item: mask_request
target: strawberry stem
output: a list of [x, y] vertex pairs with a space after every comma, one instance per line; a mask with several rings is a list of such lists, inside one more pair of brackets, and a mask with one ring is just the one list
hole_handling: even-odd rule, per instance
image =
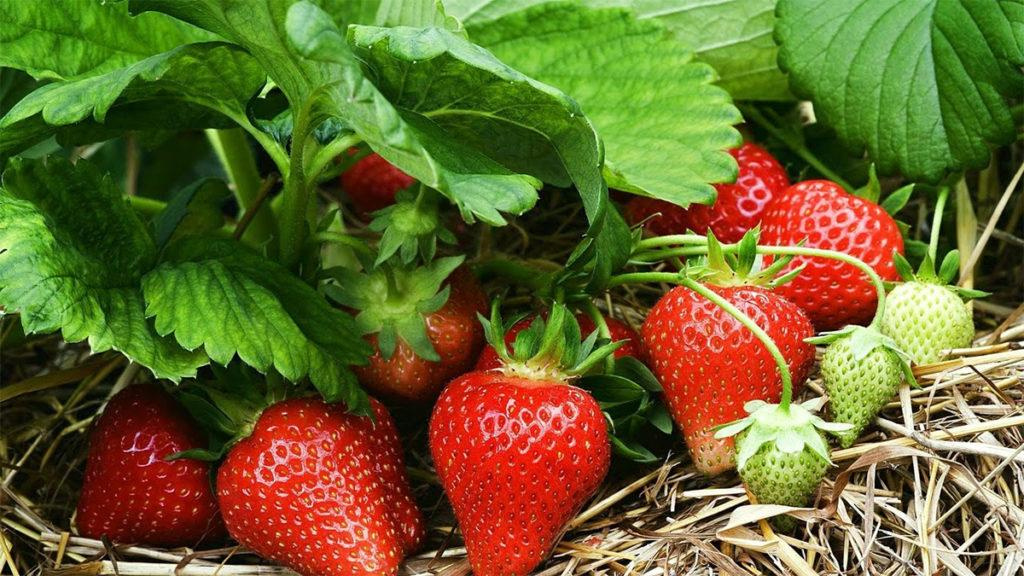
[[[858, 258], [838, 251], [798, 246], [759, 246], [755, 249], [758, 254], [781, 256], [795, 256], [818, 257], [836, 260], [852, 265], [868, 276], [876, 292], [878, 304], [870, 327], [877, 328], [884, 313], [885, 305], [885, 286], [878, 274], [867, 264]], [[647, 239], [639, 242], [638, 251], [630, 258], [637, 262], [653, 262], [672, 258], [704, 255], [708, 253], [706, 237], [691, 235], [673, 235]], [[615, 276], [609, 281], [609, 286], [631, 283], [654, 282], [675, 282], [669, 277], [676, 276], [668, 273], [635, 273]], [[739, 243], [722, 245], [723, 252], [731, 253], [739, 250]], [[648, 248], [673, 245], [682, 243], [685, 247], [654, 250]]]
[[928, 253], [933, 262], [937, 262], [937, 253], [938, 243], [944, 209], [949, 193], [949, 186], [943, 186], [939, 189], [930, 233]]
[[792, 397], [792, 383], [791, 374], [784, 358], [778, 347], [769, 335], [750, 318], [728, 301], [707, 287], [684, 275], [677, 275], [678, 282], [683, 286], [697, 293], [722, 309], [733, 317], [756, 336], [768, 350], [775, 361], [781, 377], [783, 389], [780, 404], [780, 410], [788, 410]]
[[[611, 340], [611, 334], [606, 321], [603, 315], [591, 300], [587, 300], [583, 302], [582, 307], [586, 313], [594, 323], [597, 329], [599, 337], [603, 339]], [[607, 372], [612, 374], [615, 364], [615, 356], [610, 354], [604, 358]], [[586, 338], [589, 334], [581, 334], [582, 338]]]

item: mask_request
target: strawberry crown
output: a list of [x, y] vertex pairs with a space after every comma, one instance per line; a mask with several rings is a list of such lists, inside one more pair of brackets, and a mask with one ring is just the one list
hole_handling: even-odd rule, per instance
[[492, 306], [491, 317], [478, 316], [484, 327], [485, 337], [502, 361], [504, 371], [521, 377], [540, 380], [564, 380], [577, 378], [589, 372], [618, 349], [625, 342], [610, 342], [600, 338], [597, 329], [583, 340], [578, 322], [566, 306], [557, 302], [553, 304], [546, 319], [540, 314], [529, 325], [518, 333], [510, 350], [505, 341], [505, 334], [523, 316], [518, 316], [507, 322], [501, 321], [500, 302], [496, 300]]
[[894, 339], [884, 334], [874, 326], [867, 327], [851, 325], [836, 331], [826, 332], [818, 336], [807, 338], [806, 342], [817, 345], [830, 345], [840, 340], [848, 338], [855, 361], [861, 361], [876, 348], [883, 348], [897, 358], [907, 383], [916, 386], [917, 384], [911, 368], [911, 356], [900, 348]]
[[371, 230], [382, 233], [378, 246], [378, 254], [373, 266], [379, 266], [397, 254], [402, 264], [409, 265], [415, 261], [418, 255], [425, 263], [433, 260], [437, 250], [437, 241], [452, 245], [456, 243], [456, 237], [442, 224], [438, 208], [439, 194], [421, 183], [417, 189], [410, 188], [398, 192], [395, 203], [374, 213], [374, 218], [369, 226]]
[[356, 322], [363, 335], [376, 334], [381, 355], [386, 361], [392, 357], [400, 338], [418, 357], [435, 362], [441, 359], [427, 335], [426, 317], [440, 310], [448, 301], [451, 287], [445, 283], [454, 271], [463, 263], [464, 256], [437, 259], [422, 267], [411, 267], [388, 261], [367, 272], [362, 273], [339, 267], [325, 272], [336, 282], [326, 285], [323, 292], [334, 302], [357, 311]]
[[742, 471], [749, 460], [765, 445], [773, 443], [778, 450], [787, 453], [797, 453], [807, 449], [827, 462], [831, 463], [828, 447], [818, 430], [833, 433], [846, 431], [853, 427], [849, 424], [828, 422], [813, 414], [823, 405], [823, 398], [816, 398], [800, 404], [791, 404], [787, 407], [758, 400], [750, 401], [744, 405], [744, 410], [749, 414], [746, 418], [718, 427], [714, 438], [722, 439], [735, 436], [742, 432], [747, 433], [737, 438], [736, 464], [738, 471]]
[[951, 290], [965, 301], [988, 296], [988, 292], [960, 287], [952, 284], [959, 271], [960, 262], [959, 251], [955, 249], [948, 252], [942, 260], [937, 274], [935, 268], [935, 262], [930, 253], [926, 253], [916, 273], [907, 259], [899, 253], [893, 253], [894, 265], [901, 278], [906, 282], [918, 282], [939, 285]]
[[791, 262], [795, 256], [789, 255], [778, 258], [770, 265], [764, 268], [756, 268], [759, 261], [757, 250], [760, 231], [760, 226], [746, 232], [736, 246], [735, 250], [725, 251], [710, 229], [707, 234], [707, 255], [699, 259], [695, 267], [691, 268], [689, 274], [704, 283], [719, 286], [732, 286], [749, 285], [773, 288], [789, 282], [803, 270], [803, 265], [782, 275], [782, 272]]

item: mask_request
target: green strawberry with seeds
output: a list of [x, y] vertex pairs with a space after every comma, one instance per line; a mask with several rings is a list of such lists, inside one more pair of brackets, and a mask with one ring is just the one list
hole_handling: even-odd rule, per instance
[[[849, 430], [850, 425], [826, 422], [811, 412], [821, 406], [821, 399], [814, 399], [801, 404], [780, 405], [756, 401], [748, 402], [744, 407], [750, 416], [720, 428], [715, 435], [717, 439], [736, 435], [736, 463], [739, 474], [747, 488], [761, 504], [775, 504], [798, 507], [809, 505], [815, 492], [830, 464], [829, 451], [823, 431], [835, 433]], [[776, 523], [780, 529], [788, 529], [793, 523], [788, 519], [780, 518]]]
[[893, 339], [898, 347], [906, 352], [915, 364], [929, 364], [939, 361], [948, 349], [969, 347], [974, 337], [974, 327], [971, 312], [964, 300], [988, 295], [984, 292], [953, 287], [948, 284], [958, 272], [959, 260], [958, 251], [953, 250], [944, 257], [939, 273], [935, 274], [933, 261], [930, 256], [925, 258], [916, 274], [905, 259], [897, 255], [895, 261], [897, 269], [906, 281], [896, 286], [889, 294], [881, 325], [882, 332]]
[[872, 327], [849, 326], [845, 329], [809, 340], [816, 344], [829, 344], [820, 363], [825, 388], [830, 398], [830, 407], [834, 421], [851, 424], [851, 429], [836, 433], [842, 447], [850, 446], [881, 409], [895, 395], [902, 381], [914, 382], [907, 355], [899, 349], [895, 341]]

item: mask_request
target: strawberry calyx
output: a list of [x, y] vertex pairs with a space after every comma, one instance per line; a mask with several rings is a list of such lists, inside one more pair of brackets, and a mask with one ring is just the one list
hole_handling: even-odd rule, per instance
[[894, 264], [898, 273], [905, 283], [916, 282], [941, 286], [955, 293], [964, 301], [989, 296], [988, 292], [960, 287], [952, 283], [959, 271], [960, 262], [959, 251], [955, 249], [950, 251], [944, 256], [937, 273], [935, 269], [935, 262], [930, 253], [926, 253], [916, 273], [907, 259], [898, 253], [894, 255]]
[[438, 258], [423, 267], [409, 267], [390, 261], [363, 273], [344, 268], [335, 268], [326, 272], [336, 282], [326, 285], [323, 292], [334, 302], [357, 311], [356, 322], [363, 335], [376, 334], [381, 357], [388, 361], [395, 352], [399, 337], [417, 356], [436, 363], [440, 358], [427, 333], [426, 317], [442, 308], [448, 301], [451, 287], [445, 283], [449, 277], [464, 261], [464, 256]]
[[707, 235], [707, 253], [698, 264], [704, 267], [698, 279], [704, 283], [722, 287], [739, 286], [758, 286], [772, 288], [784, 284], [797, 276], [802, 271], [803, 265], [781, 276], [781, 272], [788, 266], [795, 256], [788, 255], [777, 258], [771, 265], [763, 268], [758, 267], [758, 242], [760, 234], [760, 226], [746, 232], [740, 241], [727, 251], [710, 230]]
[[421, 183], [417, 190], [407, 188], [397, 193], [395, 203], [374, 213], [369, 228], [382, 234], [379, 244], [375, 266], [379, 266], [397, 254], [403, 264], [412, 264], [418, 255], [424, 262], [431, 262], [436, 254], [438, 240], [446, 244], [454, 245], [457, 241], [453, 233], [444, 226], [439, 211], [439, 194]]
[[749, 415], [743, 419], [718, 427], [714, 438], [723, 439], [739, 435], [736, 440], [736, 460], [737, 470], [742, 472], [747, 462], [766, 444], [773, 443], [778, 450], [787, 453], [797, 453], [807, 449], [827, 462], [831, 463], [828, 447], [819, 431], [834, 433], [848, 430], [853, 426], [842, 423], [827, 422], [814, 414], [823, 404], [823, 398], [815, 398], [800, 404], [780, 405], [757, 400], [746, 403], [743, 408]]
[[598, 329], [583, 339], [577, 320], [565, 305], [555, 302], [547, 315], [538, 314], [526, 329], [519, 331], [510, 349], [505, 343], [505, 333], [523, 317], [516, 317], [507, 322], [502, 321], [499, 301], [494, 302], [490, 318], [479, 315], [488, 343], [493, 347], [502, 363], [500, 370], [507, 374], [533, 381], [558, 382], [568, 383], [590, 372], [625, 342], [607, 342], [599, 337]]
[[848, 339], [856, 361], [863, 361], [874, 349], [881, 348], [886, 350], [897, 358], [903, 372], [906, 382], [916, 387], [918, 385], [912, 371], [911, 364], [911, 356], [899, 347], [895, 340], [881, 332], [877, 327], [871, 326], [867, 327], [851, 325], [836, 331], [826, 332], [814, 337], [806, 339], [806, 342], [817, 345], [831, 345], [840, 340]]

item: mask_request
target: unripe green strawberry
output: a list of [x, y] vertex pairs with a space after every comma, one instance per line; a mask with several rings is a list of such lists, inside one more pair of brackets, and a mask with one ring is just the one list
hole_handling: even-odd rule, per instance
[[945, 286], [929, 282], [913, 281], [898, 285], [888, 296], [882, 323], [882, 331], [893, 339], [901, 349], [907, 352], [916, 364], [930, 364], [940, 360], [945, 350], [970, 346], [974, 336], [974, 326], [970, 310], [959, 295]]
[[824, 354], [820, 365], [825, 388], [828, 393], [833, 421], [851, 424], [852, 429], [836, 433], [842, 447], [850, 446], [886, 403], [894, 396], [905, 377], [912, 383], [913, 377], [905, 356], [891, 339], [881, 334], [874, 328], [850, 327], [845, 330], [815, 339], [816, 343], [831, 342]]
[[953, 249], [944, 257], [937, 274], [932, 256], [927, 254], [916, 273], [900, 254], [894, 255], [894, 265], [905, 282], [896, 286], [888, 295], [880, 329], [882, 333], [891, 338], [899, 349], [908, 354], [911, 361], [917, 364], [929, 364], [941, 360], [945, 350], [970, 346], [974, 336], [973, 318], [965, 300], [985, 296], [985, 292], [950, 285], [959, 268], [959, 252]]
[[[826, 422], [811, 413], [820, 407], [822, 399], [814, 399], [802, 404], [769, 404], [762, 401], [749, 401], [744, 408], [750, 414], [746, 418], [722, 427], [715, 433], [716, 439], [736, 435], [736, 466], [742, 480], [759, 503], [800, 507], [808, 505], [830, 464], [828, 447], [823, 431], [835, 433], [851, 429], [850, 425]], [[792, 526], [792, 520], [780, 518], [775, 524], [783, 530]]]
[[[759, 503], [769, 503], [799, 507], [808, 505], [827, 470], [830, 462], [806, 446], [796, 452], [784, 452], [775, 442], [762, 444], [758, 452], [746, 461], [745, 465], [740, 471], [740, 476], [748, 488], [757, 498]], [[744, 431], [737, 436], [737, 443], [743, 444], [748, 433]], [[817, 432], [823, 444], [826, 440], [821, 432]]]

